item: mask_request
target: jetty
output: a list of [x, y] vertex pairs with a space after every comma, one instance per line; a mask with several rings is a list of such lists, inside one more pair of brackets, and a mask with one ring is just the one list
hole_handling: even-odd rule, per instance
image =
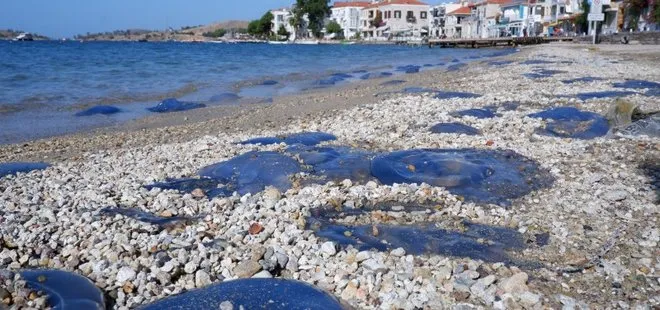
[[[427, 43], [429, 47], [439, 46], [445, 48], [455, 47], [472, 48], [486, 47], [505, 46], [510, 46], [527, 45], [548, 43], [552, 42], [573, 41], [575, 37], [543, 37], [539, 36], [537, 37], [511, 37], [468, 39], [430, 39]], [[419, 45], [418, 41], [410, 44], [413, 45]]]

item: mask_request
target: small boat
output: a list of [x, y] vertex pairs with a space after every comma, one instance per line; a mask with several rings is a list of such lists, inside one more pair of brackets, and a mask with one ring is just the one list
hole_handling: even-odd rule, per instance
[[289, 44], [289, 42], [287, 41], [269, 41], [266, 43], [271, 44], [279, 45], [284, 44]]
[[12, 40], [14, 41], [34, 41], [32, 34], [28, 33], [23, 33], [17, 36], [17, 37]]

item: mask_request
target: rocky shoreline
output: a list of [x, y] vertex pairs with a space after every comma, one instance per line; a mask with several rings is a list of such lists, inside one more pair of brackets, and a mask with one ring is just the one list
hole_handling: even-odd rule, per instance
[[[22, 269], [45, 268], [73, 271], [88, 278], [103, 291], [112, 308], [128, 309], [216, 282], [248, 277], [274, 277], [301, 280], [325, 290], [346, 304], [359, 309], [598, 308], [649, 309], [660, 305], [660, 234], [657, 190], [660, 141], [657, 137], [609, 135], [592, 139], [557, 138], [537, 133], [547, 122], [527, 115], [558, 106], [570, 106], [604, 115], [616, 97], [581, 100], [574, 95], [614, 90], [611, 84], [629, 79], [660, 81], [659, 63], [567, 45], [551, 45], [528, 48], [505, 59], [511, 63], [478, 63], [454, 73], [435, 71], [406, 76], [407, 84], [385, 87], [378, 86], [384, 79], [352, 92], [303, 94], [288, 103], [284, 97], [271, 107], [242, 111], [228, 122], [213, 121], [91, 137], [91, 145], [107, 145], [103, 148], [73, 146], [90, 136], [57, 138], [4, 148], [0, 152], [5, 160], [58, 160], [45, 170], [0, 178], [0, 231], [2, 235], [0, 300], [11, 307], [45, 308], [47, 298], [29, 291], [16, 272]], [[419, 184], [383, 185], [375, 180], [361, 184], [349, 180], [319, 184], [294, 183], [286, 192], [272, 188], [249, 194], [206, 199], [205, 193], [143, 188], [155, 182], [194, 176], [200, 168], [252, 151], [285, 151], [286, 144], [258, 145], [236, 143], [251, 138], [319, 130], [337, 136], [337, 141], [322, 142], [324, 146], [347, 146], [381, 153], [413, 149], [511, 150], [535, 162], [553, 177], [553, 184], [512, 200], [508, 206], [475, 202], [441, 187]], [[525, 246], [505, 251], [511, 261], [496, 261], [440, 254], [412, 254], [400, 247], [383, 251], [359, 249], [320, 236], [309, 223], [316, 211], [324, 208], [341, 210], [361, 209], [363, 214], [343, 217], [338, 223], [352, 225], [443, 223], [435, 228], [466, 233], [465, 222], [507, 228], [519, 234]], [[181, 217], [192, 219], [167, 225], [155, 225], [120, 215], [109, 216], [98, 211], [108, 207], [136, 208], [164, 218]], [[437, 134], [428, 130], [439, 122], [460, 122], [480, 130], [478, 135]], [[390, 93], [411, 85], [445, 91], [477, 93], [481, 97], [437, 99], [432, 92]], [[624, 98], [646, 111], [660, 111], [658, 97], [634, 89]], [[451, 116], [455, 111], [496, 106], [496, 117]], [[562, 80], [594, 76], [602, 79], [568, 84]], [[321, 105], [346, 100], [333, 111]], [[514, 110], [501, 108], [511, 101], [520, 103]], [[294, 112], [305, 101], [309, 100], [309, 110]], [[284, 111], [261, 117], [285, 106]], [[488, 237], [475, 240], [488, 245]]]

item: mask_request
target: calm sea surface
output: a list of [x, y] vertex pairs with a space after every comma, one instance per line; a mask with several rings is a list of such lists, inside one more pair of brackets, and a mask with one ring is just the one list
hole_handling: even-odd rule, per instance
[[[146, 109], [169, 97], [210, 105], [231, 104], [237, 103], [234, 94], [240, 97], [239, 101], [258, 101], [311, 88], [330, 87], [359, 80], [366, 74], [393, 73], [395, 77], [406, 73], [396, 70], [401, 65], [419, 65], [425, 70], [509, 53], [513, 50], [416, 48], [387, 45], [294, 45], [185, 43], [93, 42], [0, 42], [0, 143], [10, 143], [115, 124], [151, 114]], [[117, 114], [76, 117], [77, 112], [100, 104], [116, 106], [123, 111]], [[270, 85], [260, 85], [268, 79]]]

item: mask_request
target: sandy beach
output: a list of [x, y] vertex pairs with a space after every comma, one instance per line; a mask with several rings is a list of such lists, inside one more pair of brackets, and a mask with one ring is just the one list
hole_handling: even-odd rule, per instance
[[[569, 106], [605, 115], [616, 97], [581, 100], [575, 94], [613, 90], [612, 83], [632, 79], [660, 82], [660, 51], [657, 46], [551, 44], [523, 48], [513, 55], [472, 63], [458, 71], [432, 70], [400, 77], [363, 81], [340, 87], [275, 98], [274, 103], [216, 107], [141, 119], [117, 126], [89, 132], [0, 147], [0, 161], [44, 161], [53, 165], [44, 170], [0, 178], [0, 270], [0, 300], [11, 307], [45, 308], [47, 297], [31, 294], [15, 271], [32, 268], [50, 268], [75, 272], [86, 277], [104, 292], [111, 309], [128, 309], [213, 283], [254, 276], [294, 279], [316, 285], [355, 309], [650, 309], [660, 306], [660, 216], [658, 189], [660, 146], [659, 137], [608, 135], [592, 139], [559, 138], [537, 134], [546, 121], [527, 116], [549, 108]], [[244, 145], [236, 143], [247, 139], [318, 130], [338, 137], [321, 145], [354, 147], [380, 153], [414, 149], [443, 149], [510, 150], [535, 162], [554, 182], [504, 204], [473, 202], [440, 186], [424, 184], [385, 185], [373, 180], [363, 183], [346, 180], [315, 185], [296, 180], [286, 193], [273, 188], [249, 194], [205, 199], [204, 194], [143, 188], [155, 182], [196, 176], [199, 169], [251, 151], [285, 151], [287, 145]], [[445, 230], [467, 222], [507, 228], [524, 238], [524, 246], [506, 251], [507, 260], [501, 261], [440, 254], [411, 254], [400, 248], [378, 251], [342, 246], [317, 235], [308, 220], [322, 207], [367, 209], [381, 205], [396, 206], [340, 219], [341, 225], [437, 222]], [[200, 217], [164, 228], [119, 215], [109, 216], [98, 211], [107, 207], [134, 208], [164, 217]], [[439, 122], [460, 122], [480, 130], [480, 135], [436, 134], [428, 130]], [[475, 93], [481, 97], [438, 99], [429, 93], [400, 93], [404, 87]], [[633, 93], [624, 98], [644, 111], [660, 111], [660, 97]], [[456, 117], [452, 112], [496, 105], [496, 118]], [[542, 69], [561, 70], [549, 76], [535, 79], [522, 76]], [[561, 80], [594, 76], [602, 79], [568, 84]], [[380, 83], [396, 78], [406, 82], [383, 87]], [[250, 231], [255, 222], [264, 229], [256, 233]], [[502, 108], [512, 101], [520, 104], [513, 109]], [[526, 60], [544, 60], [535, 64], [522, 64]], [[502, 65], [489, 64], [494, 60], [508, 62]]]

